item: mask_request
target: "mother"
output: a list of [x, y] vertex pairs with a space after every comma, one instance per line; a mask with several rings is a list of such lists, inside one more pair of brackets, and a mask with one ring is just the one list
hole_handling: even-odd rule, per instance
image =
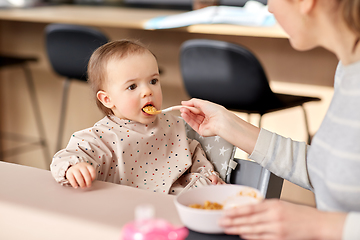
[[344, 239], [348, 240], [360, 239], [360, 48], [358, 43], [360, 38], [360, 0], [268, 0], [269, 11], [273, 13], [279, 23], [289, 35], [291, 45], [298, 50], [306, 50], [321, 46], [333, 52], [340, 60], [336, 73], [333, 99], [324, 119], [310, 146], [256, 127], [244, 121], [221, 106], [203, 100], [195, 99], [184, 101], [182, 105], [198, 107], [203, 112], [197, 115], [185, 108], [181, 108], [182, 116], [201, 136], [218, 135], [250, 154], [250, 158], [276, 174], [315, 193], [317, 209], [277, 200], [266, 200], [256, 205], [246, 206], [226, 212], [220, 223], [228, 234], [237, 234], [246, 239]]

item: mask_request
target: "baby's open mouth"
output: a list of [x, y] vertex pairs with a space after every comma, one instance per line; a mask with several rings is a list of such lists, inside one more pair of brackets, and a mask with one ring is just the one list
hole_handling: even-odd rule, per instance
[[149, 104], [145, 105], [142, 109], [142, 111], [148, 114], [154, 114], [158, 111], [157, 110], [152, 104]]

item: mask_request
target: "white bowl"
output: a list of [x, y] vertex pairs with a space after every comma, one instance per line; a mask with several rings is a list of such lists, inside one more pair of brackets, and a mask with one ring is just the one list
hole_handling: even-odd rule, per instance
[[[224, 209], [226, 206], [226, 202], [228, 202], [230, 207], [235, 207], [234, 201], [241, 205], [262, 201], [263, 196], [257, 189], [241, 185], [226, 184], [222, 185], [207, 186], [198, 188], [191, 189], [177, 196], [174, 201], [179, 215], [182, 222], [185, 226], [194, 231], [211, 234], [218, 234], [224, 232], [222, 228], [218, 225], [218, 221], [223, 214], [223, 210], [208, 210], [192, 208], [188, 205], [195, 204], [199, 204], [204, 205], [204, 201], [216, 202], [224, 205]], [[240, 192], [245, 194], [251, 192], [256, 193], [257, 197], [256, 199], [252, 197], [244, 196], [243, 198], [239, 196]]]

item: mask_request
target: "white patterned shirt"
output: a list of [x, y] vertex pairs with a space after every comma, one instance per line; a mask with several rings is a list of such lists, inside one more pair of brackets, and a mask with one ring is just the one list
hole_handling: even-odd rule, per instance
[[96, 179], [160, 193], [171, 194], [177, 194], [184, 189], [212, 184], [207, 177], [218, 173], [214, 171], [213, 165], [209, 162], [199, 142], [187, 138], [184, 122], [181, 118], [168, 114], [160, 114], [153, 123], [143, 124], [128, 120], [122, 120], [114, 116], [106, 116], [92, 127], [77, 132], [73, 134], [66, 148], [55, 154], [51, 166], [51, 171], [56, 181], [64, 185], [69, 185], [69, 181], [65, 177], [67, 168], [80, 162], [87, 162], [95, 168], [97, 174]]

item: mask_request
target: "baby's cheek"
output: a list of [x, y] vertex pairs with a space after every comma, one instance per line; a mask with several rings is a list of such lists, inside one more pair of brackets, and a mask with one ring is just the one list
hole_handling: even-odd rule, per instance
[[139, 106], [138, 102], [134, 100], [135, 101], [127, 101], [127, 102], [122, 104], [121, 111], [124, 115], [131, 115], [140, 110], [141, 106]]

